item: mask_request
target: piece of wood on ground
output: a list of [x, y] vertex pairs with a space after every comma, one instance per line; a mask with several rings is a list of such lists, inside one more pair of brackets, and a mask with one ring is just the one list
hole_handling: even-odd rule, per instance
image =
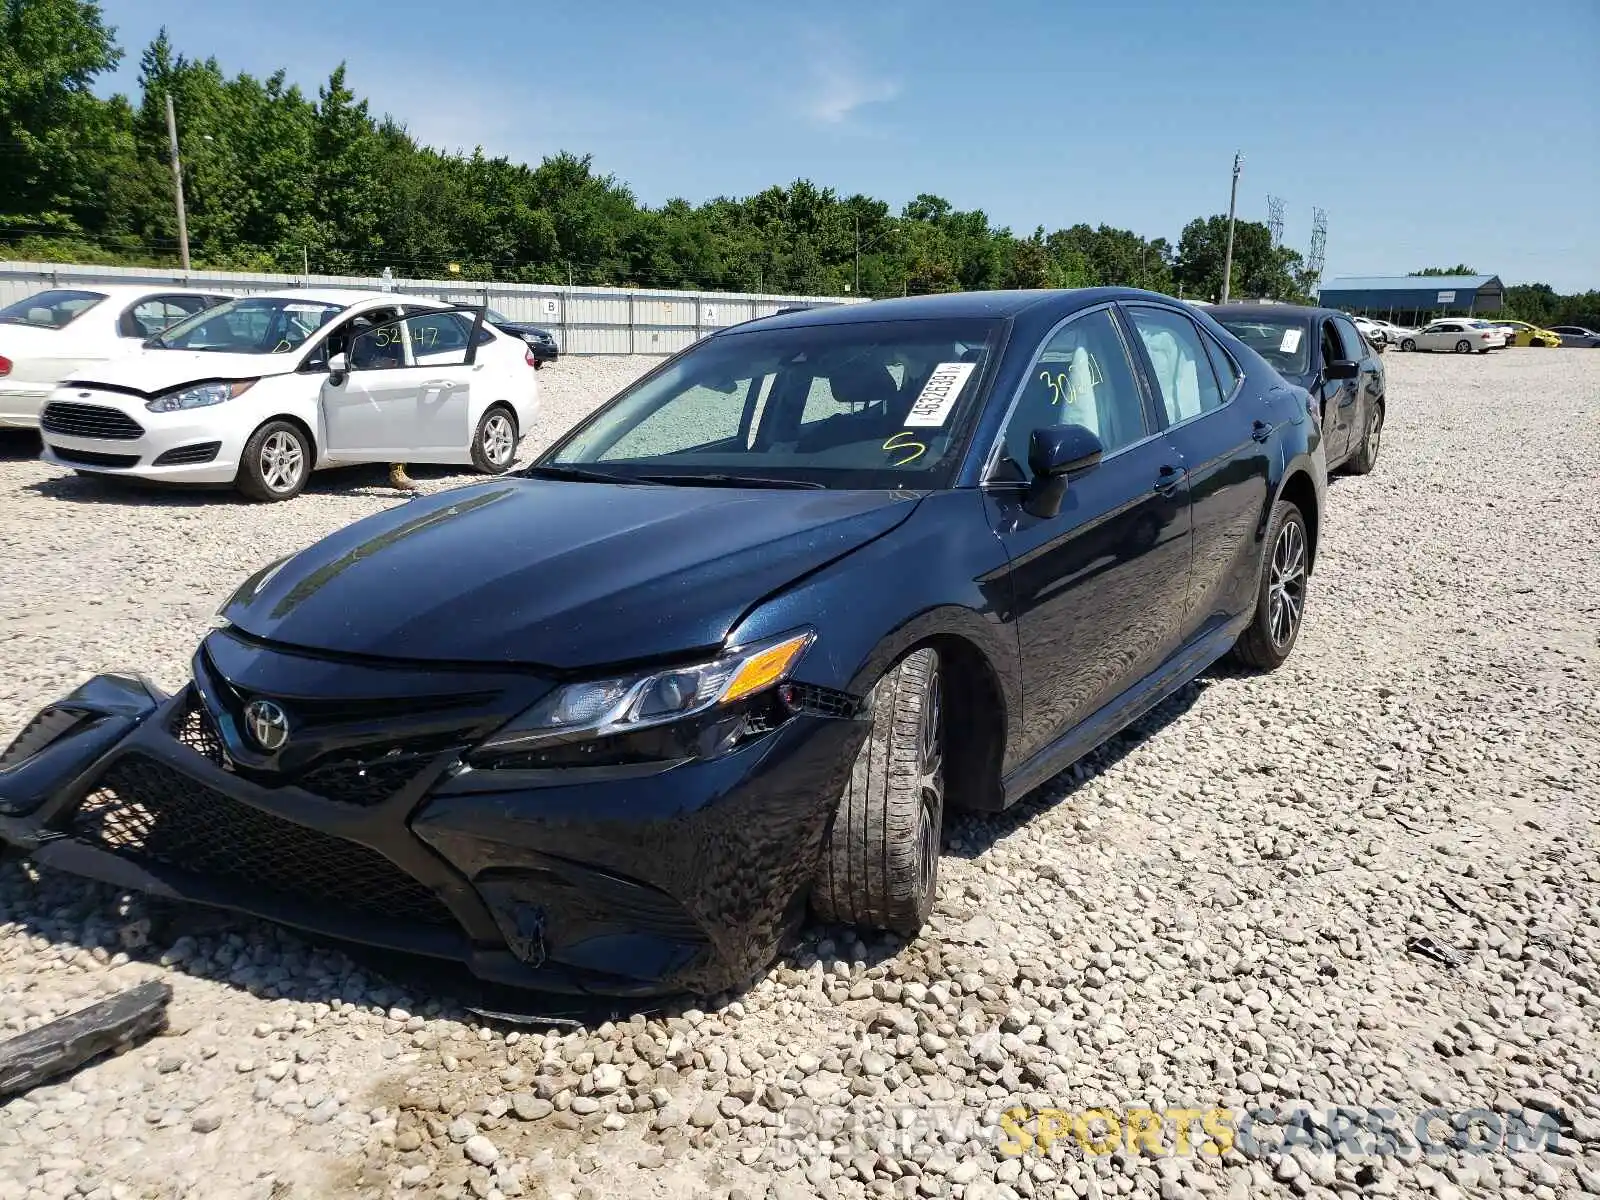
[[106, 1053], [118, 1052], [165, 1028], [172, 989], [166, 982], [150, 981], [125, 990], [106, 999], [0, 1043], [0, 1097], [18, 1094], [69, 1072]]

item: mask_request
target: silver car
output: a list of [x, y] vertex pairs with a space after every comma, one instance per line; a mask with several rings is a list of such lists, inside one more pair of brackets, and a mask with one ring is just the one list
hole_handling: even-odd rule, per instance
[[1567, 325], [1550, 327], [1551, 331], [1560, 336], [1561, 347], [1600, 348], [1600, 333], [1584, 327]]

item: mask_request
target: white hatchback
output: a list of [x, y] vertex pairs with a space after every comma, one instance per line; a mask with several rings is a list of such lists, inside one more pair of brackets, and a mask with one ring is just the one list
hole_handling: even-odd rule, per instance
[[365, 462], [469, 464], [486, 473], [502, 473], [514, 464], [518, 442], [538, 407], [538, 382], [532, 352], [521, 340], [498, 332], [482, 319], [482, 312], [415, 297], [350, 290], [298, 290], [238, 297], [177, 324], [147, 342], [139, 353], [74, 375], [53, 393], [40, 418], [45, 460], [74, 470], [184, 484], [231, 484], [255, 500], [287, 500], [300, 492], [313, 469]]
[[176, 322], [226, 300], [226, 295], [176, 285], [100, 285], [46, 289], [0, 309], [0, 427], [37, 428], [41, 409], [60, 380], [88, 366], [138, 352], [145, 340]]

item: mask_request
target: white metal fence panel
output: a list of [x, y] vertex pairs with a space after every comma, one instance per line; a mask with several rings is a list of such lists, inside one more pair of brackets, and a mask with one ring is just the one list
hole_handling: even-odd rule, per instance
[[0, 308], [49, 287], [82, 287], [118, 283], [179, 284], [232, 294], [320, 287], [381, 290], [471, 304], [486, 303], [512, 321], [535, 323], [550, 329], [563, 353], [582, 355], [667, 354], [684, 348], [711, 331], [788, 308], [863, 302], [856, 298], [664, 291], [649, 289], [574, 287], [542, 284], [482, 283], [457, 279], [424, 280], [210, 271], [0, 261]]

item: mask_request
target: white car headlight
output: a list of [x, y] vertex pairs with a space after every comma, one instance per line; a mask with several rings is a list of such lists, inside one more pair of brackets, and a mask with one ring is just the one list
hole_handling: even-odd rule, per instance
[[160, 395], [146, 403], [147, 410], [154, 412], [168, 412], [212, 406], [239, 396], [252, 387], [257, 379], [232, 381], [218, 381], [188, 385]]
[[502, 752], [627, 733], [672, 723], [749, 697], [785, 681], [815, 637], [810, 629], [730, 651], [707, 663], [599, 681], [579, 682], [560, 686], [485, 742], [480, 750]]

